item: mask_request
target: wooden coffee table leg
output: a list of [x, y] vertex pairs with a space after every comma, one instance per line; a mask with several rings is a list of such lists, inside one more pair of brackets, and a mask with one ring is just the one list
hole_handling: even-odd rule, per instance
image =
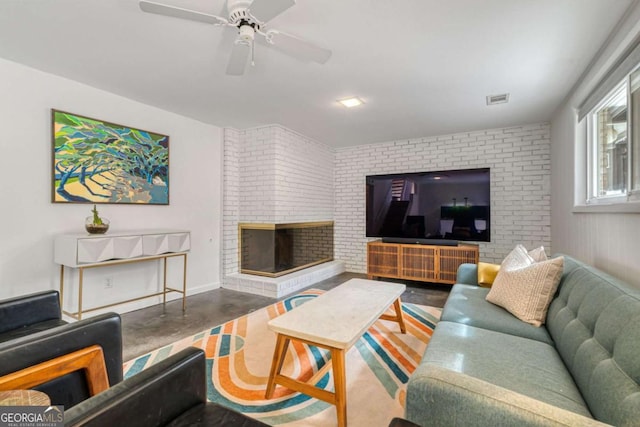
[[395, 312], [393, 315], [389, 314], [383, 314], [379, 319], [394, 321], [398, 323], [400, 327], [400, 329], [403, 334], [406, 333], [406, 327], [404, 322], [401, 301], [399, 297], [394, 303], [394, 308]]
[[338, 425], [340, 427], [345, 427], [347, 424], [346, 384], [345, 367], [345, 351], [341, 349], [331, 349], [331, 355], [333, 367], [335, 394], [335, 404], [337, 413]]
[[280, 374], [290, 339], [280, 334], [278, 334], [275, 348], [269, 377], [265, 396], [268, 399], [272, 397], [275, 387], [275, 379], [278, 374]]
[[397, 320], [399, 324], [401, 332], [404, 334], [406, 333], [406, 328], [403, 317], [402, 307], [400, 298], [399, 298], [394, 302], [394, 306], [396, 314]]

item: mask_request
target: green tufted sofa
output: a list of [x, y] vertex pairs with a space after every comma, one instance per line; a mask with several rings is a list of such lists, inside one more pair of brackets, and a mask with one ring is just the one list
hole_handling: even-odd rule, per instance
[[505, 310], [486, 301], [487, 289], [476, 286], [477, 268], [474, 264], [463, 264], [458, 271], [458, 284], [454, 285], [421, 363], [408, 382], [405, 418], [422, 426], [594, 426], [599, 425], [640, 426], [640, 291], [596, 269], [565, 256], [564, 271], [558, 290], [550, 305], [545, 324], [540, 329], [520, 321]]

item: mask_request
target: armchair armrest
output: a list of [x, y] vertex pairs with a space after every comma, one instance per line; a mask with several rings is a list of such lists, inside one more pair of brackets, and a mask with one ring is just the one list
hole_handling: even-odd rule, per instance
[[476, 378], [435, 365], [422, 366], [410, 380], [411, 393], [407, 393], [406, 410], [406, 418], [422, 426], [462, 426], [471, 425], [479, 427], [491, 427], [499, 425], [538, 426], [566, 426], [577, 425], [591, 427], [608, 425], [591, 418], [551, 405]]
[[41, 322], [52, 320], [61, 320], [61, 314], [58, 291], [50, 290], [17, 297], [0, 301], [0, 334], [13, 330], [29, 326]]
[[205, 357], [203, 350], [189, 347], [114, 386], [108, 390], [82, 402], [65, 412], [65, 426], [78, 426], [107, 427], [133, 425], [140, 427], [149, 427], [164, 426], [193, 407], [206, 402]]
[[478, 285], [478, 272], [476, 264], [468, 263], [464, 263], [459, 266], [457, 272], [456, 283], [472, 285]]
[[[67, 324], [15, 339], [11, 341], [0, 343], [0, 376], [19, 371], [25, 368], [39, 364], [93, 345], [99, 345], [103, 351], [109, 385], [112, 386], [122, 381], [122, 340], [120, 315], [113, 313], [107, 313], [73, 323]], [[53, 405], [63, 405], [67, 409], [86, 399], [91, 395], [83, 373], [76, 371], [33, 388], [48, 394]]]

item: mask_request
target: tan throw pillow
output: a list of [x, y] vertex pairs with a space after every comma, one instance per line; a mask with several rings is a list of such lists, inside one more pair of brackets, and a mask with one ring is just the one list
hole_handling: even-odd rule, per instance
[[538, 327], [544, 323], [549, 304], [555, 293], [563, 272], [563, 256], [545, 261], [535, 263], [522, 246], [518, 245], [504, 260], [486, 300], [504, 308], [521, 320]]
[[479, 286], [484, 287], [491, 287], [500, 269], [500, 264], [495, 264], [482, 262], [478, 262], [478, 269], [477, 278]]

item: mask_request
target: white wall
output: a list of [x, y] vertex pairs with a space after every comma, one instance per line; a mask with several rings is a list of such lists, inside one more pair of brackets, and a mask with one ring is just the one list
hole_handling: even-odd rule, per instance
[[365, 236], [365, 175], [428, 171], [441, 171], [449, 169], [491, 168], [491, 243], [480, 243], [480, 260], [499, 263], [516, 244], [521, 243], [528, 247], [543, 245], [551, 252], [550, 211], [550, 140], [548, 123], [538, 124], [449, 135], [358, 146], [340, 149], [336, 151], [335, 179], [335, 259], [347, 261], [347, 271], [366, 272], [366, 244], [368, 240]]
[[334, 158], [332, 148], [279, 125], [269, 125], [245, 130], [225, 129], [224, 170], [225, 189], [224, 194], [224, 275], [238, 272], [237, 252], [238, 248], [238, 222], [269, 223], [286, 223], [333, 220], [333, 162]]
[[[192, 251], [189, 256], [187, 281], [189, 294], [220, 286], [221, 175], [222, 140], [221, 129], [24, 66], [0, 59], [0, 115], [2, 126], [0, 169], [2, 184], [0, 188], [0, 299], [58, 287], [59, 270], [53, 261], [53, 239], [56, 234], [68, 232], [83, 232], [84, 218], [90, 214], [90, 204], [51, 204], [52, 169], [51, 108], [170, 135], [170, 206], [120, 205], [98, 205], [100, 213], [111, 220], [111, 230], [158, 228], [190, 229], [192, 233]], [[106, 304], [121, 299], [139, 296], [159, 288], [159, 262], [150, 262], [89, 270], [85, 274], [84, 307]], [[169, 264], [173, 286], [181, 285], [179, 260]], [[159, 298], [150, 299], [112, 309], [122, 311], [157, 303]], [[105, 276], [114, 278], [114, 288], [106, 291], [103, 284]], [[77, 288], [66, 295], [75, 299]]]
[[552, 242], [554, 250], [570, 255], [640, 287], [640, 264], [637, 257], [640, 252], [640, 213], [573, 213], [574, 201], [584, 199], [586, 170], [586, 145], [584, 125], [578, 125], [576, 109], [621, 54], [640, 33], [640, 5], [636, 4], [617, 28], [585, 74], [561, 107], [554, 113], [551, 125], [552, 154]]

